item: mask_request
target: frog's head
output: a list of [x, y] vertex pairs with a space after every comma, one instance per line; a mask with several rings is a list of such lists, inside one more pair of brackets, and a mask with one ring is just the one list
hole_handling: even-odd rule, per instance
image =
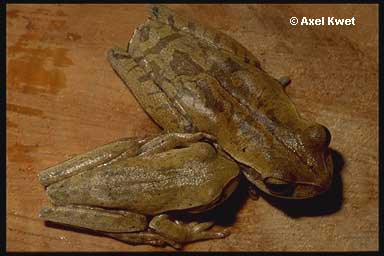
[[313, 197], [327, 191], [330, 187], [332, 179], [333, 169], [333, 164], [331, 152], [329, 146], [331, 136], [327, 128], [316, 123], [312, 123], [304, 128], [295, 130], [294, 132], [276, 128], [270, 142], [263, 145], [263, 150], [254, 143], [250, 142], [248, 147], [258, 147], [256, 150], [262, 152], [262, 156], [257, 161], [247, 163], [249, 168], [245, 168], [244, 173], [247, 178], [260, 189], [270, 195], [277, 197], [293, 199], [300, 199]]

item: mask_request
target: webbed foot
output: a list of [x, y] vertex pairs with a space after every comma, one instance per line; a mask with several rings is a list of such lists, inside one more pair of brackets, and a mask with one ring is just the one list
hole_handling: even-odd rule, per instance
[[225, 229], [219, 232], [208, 230], [215, 224], [212, 222], [206, 222], [200, 223], [196, 222], [184, 223], [180, 221], [174, 221], [170, 219], [167, 214], [162, 214], [154, 217], [150, 222], [149, 227], [159, 234], [171, 240], [175, 241], [175, 243], [182, 244], [195, 241], [204, 240], [224, 238], [230, 234], [229, 230]]

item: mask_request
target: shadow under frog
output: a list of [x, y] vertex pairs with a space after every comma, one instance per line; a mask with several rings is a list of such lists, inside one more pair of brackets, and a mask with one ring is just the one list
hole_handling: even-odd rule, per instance
[[330, 189], [326, 192], [316, 197], [299, 200], [289, 200], [281, 198], [271, 196], [259, 190], [258, 191], [263, 198], [272, 205], [277, 208], [283, 211], [284, 213], [293, 218], [297, 218], [307, 216], [320, 216], [332, 214], [340, 210], [342, 206], [343, 202], [343, 185], [342, 181], [341, 172], [344, 166], [344, 159], [342, 155], [337, 151], [331, 149], [332, 156], [334, 165], [334, 174]]
[[331, 152], [334, 164], [334, 174], [330, 189], [326, 192], [315, 197], [306, 199], [296, 200], [274, 197], [260, 190], [255, 187], [248, 181], [244, 177], [240, 180], [239, 185], [232, 195], [224, 203], [209, 211], [199, 214], [199, 216], [188, 216], [186, 217], [182, 215], [178, 218], [183, 218], [187, 221], [194, 218], [198, 218], [205, 221], [214, 219], [216, 224], [222, 226], [231, 226], [235, 223], [237, 213], [243, 206], [250, 194], [249, 188], [252, 187], [252, 189], [256, 188], [256, 196], [253, 200], [259, 200], [258, 196], [261, 197], [273, 206], [284, 212], [288, 216], [293, 218], [323, 216], [333, 214], [341, 209], [343, 202], [343, 187], [341, 173], [344, 166], [344, 158], [338, 151], [331, 149]]

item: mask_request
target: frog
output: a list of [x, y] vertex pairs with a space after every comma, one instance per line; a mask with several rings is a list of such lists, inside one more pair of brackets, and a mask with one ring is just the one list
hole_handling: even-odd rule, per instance
[[214, 137], [220, 147], [241, 167], [241, 171], [254, 188], [268, 196], [275, 198], [299, 200], [316, 197], [329, 190], [333, 177], [333, 164], [331, 150], [329, 146], [331, 139], [330, 131], [324, 126], [301, 116], [284, 88], [290, 83], [289, 77], [275, 78], [262, 69], [260, 62], [252, 53], [229, 35], [177, 13], [163, 5], [150, 5], [148, 19], [134, 31], [127, 48], [113, 47], [108, 51], [107, 58], [114, 70], [131, 92], [144, 110], [166, 133], [179, 132], [188, 133], [203, 132]]
[[214, 143], [214, 138], [208, 134], [198, 133], [169, 133], [144, 137], [132, 137], [120, 139], [79, 155], [47, 169], [39, 173], [39, 181], [46, 189], [51, 205], [43, 207], [40, 212], [40, 218], [48, 221], [92, 231], [131, 244], [144, 244], [156, 246], [169, 245], [179, 250], [184, 244], [201, 240], [224, 238], [230, 233], [228, 228], [218, 231], [212, 231], [213, 221], [200, 222], [195, 220], [190, 222], [181, 221], [174, 216], [177, 212], [196, 214], [210, 210], [225, 201], [238, 186], [240, 174], [239, 166]]

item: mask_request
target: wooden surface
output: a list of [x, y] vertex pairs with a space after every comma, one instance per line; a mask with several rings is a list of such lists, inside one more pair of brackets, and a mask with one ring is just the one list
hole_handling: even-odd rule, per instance
[[[262, 196], [257, 202], [247, 198], [242, 186], [226, 205], [217, 210], [214, 215], [222, 225], [231, 226], [232, 235], [225, 239], [200, 242], [186, 246], [184, 250], [265, 251], [311, 251], [378, 250], [378, 27], [378, 10], [376, 5], [175, 5], [171, 8], [231, 35], [259, 57], [264, 68], [273, 76], [290, 75], [292, 82], [287, 91], [303, 115], [327, 126], [331, 130], [336, 170], [334, 186], [330, 192], [321, 198], [304, 202], [275, 201]], [[36, 176], [38, 172], [70, 157], [122, 137], [152, 134], [161, 131], [146, 115], [106, 61], [106, 51], [113, 46], [125, 47], [135, 27], [146, 19], [146, 5], [19, 5], [7, 5], [7, 251], [133, 251], [174, 250], [168, 247], [132, 246], [108, 238], [47, 225], [37, 217], [40, 207], [48, 202], [43, 187], [39, 184]], [[291, 16], [356, 18], [356, 27], [319, 27], [291, 26], [288, 21]]]

